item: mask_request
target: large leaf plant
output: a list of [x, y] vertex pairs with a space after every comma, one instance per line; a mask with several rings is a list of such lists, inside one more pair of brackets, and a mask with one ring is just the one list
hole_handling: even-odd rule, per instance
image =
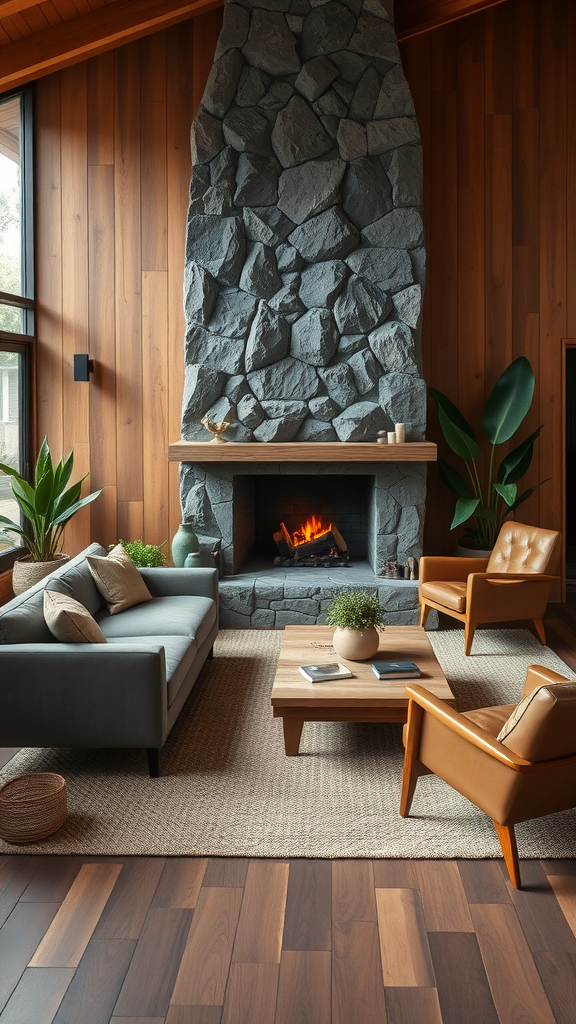
[[29, 552], [31, 560], [35, 562], [49, 562], [58, 555], [65, 525], [80, 509], [100, 496], [101, 489], [80, 499], [82, 484], [86, 476], [68, 487], [73, 467], [73, 451], [54, 467], [47, 439], [44, 438], [38, 455], [33, 483], [28, 482], [18, 471], [6, 464], [0, 462], [0, 470], [11, 477], [12, 492], [25, 521], [23, 526], [0, 514], [0, 535], [15, 534], [19, 536]]
[[542, 481], [518, 494], [517, 482], [527, 472], [532, 460], [534, 444], [541, 431], [542, 425], [505, 456], [496, 469], [496, 447], [510, 440], [519, 428], [527, 414], [533, 398], [535, 379], [528, 358], [521, 356], [512, 362], [497, 381], [486, 403], [483, 414], [483, 425], [490, 446], [483, 451], [475, 438], [473, 430], [456, 407], [445, 395], [433, 388], [428, 391], [436, 401], [440, 426], [451, 450], [465, 461], [466, 476], [442, 458], [438, 460], [439, 472], [443, 481], [457, 497], [451, 530], [468, 523], [461, 539], [466, 546], [476, 549], [489, 549], [493, 547], [503, 522], [546, 481]]

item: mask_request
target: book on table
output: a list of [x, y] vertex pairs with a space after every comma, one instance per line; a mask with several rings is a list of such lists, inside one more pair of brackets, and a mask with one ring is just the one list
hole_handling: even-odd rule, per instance
[[376, 661], [371, 663], [373, 671], [377, 678], [381, 680], [390, 680], [410, 678], [418, 678], [421, 674], [420, 670], [417, 664], [411, 661]]
[[348, 678], [353, 677], [353, 673], [345, 666], [339, 663], [327, 663], [323, 664], [319, 664], [299, 666], [299, 671], [306, 680], [313, 683], [331, 680]]

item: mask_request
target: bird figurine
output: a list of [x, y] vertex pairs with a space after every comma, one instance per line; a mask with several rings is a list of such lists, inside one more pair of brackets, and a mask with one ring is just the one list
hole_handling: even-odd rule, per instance
[[205, 415], [201, 421], [202, 425], [214, 436], [210, 443], [217, 443], [224, 444], [229, 442], [222, 436], [226, 430], [231, 424], [226, 420], [217, 423], [208, 420], [207, 415]]

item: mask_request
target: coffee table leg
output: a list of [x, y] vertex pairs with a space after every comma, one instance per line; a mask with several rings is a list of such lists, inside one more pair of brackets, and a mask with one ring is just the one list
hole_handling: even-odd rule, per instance
[[283, 717], [283, 728], [284, 734], [285, 752], [287, 756], [297, 756], [299, 753], [299, 745], [304, 723], [303, 719], [291, 717]]

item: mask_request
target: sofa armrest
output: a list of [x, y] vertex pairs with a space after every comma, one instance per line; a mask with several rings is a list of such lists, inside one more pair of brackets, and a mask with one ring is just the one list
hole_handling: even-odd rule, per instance
[[214, 568], [143, 568], [139, 570], [149, 590], [153, 597], [174, 596], [200, 596], [212, 599], [218, 604], [218, 571]]

